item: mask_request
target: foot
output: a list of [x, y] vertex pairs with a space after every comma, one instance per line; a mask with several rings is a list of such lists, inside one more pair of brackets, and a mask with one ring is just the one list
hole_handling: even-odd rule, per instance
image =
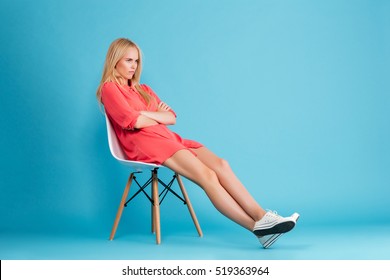
[[[273, 234], [262, 236], [257, 236], [260, 242], [265, 249], [269, 248], [269, 247], [277, 241], [283, 233], [275, 233], [277, 234]], [[295, 224], [299, 218], [300, 215], [298, 213], [294, 213], [292, 216], [288, 217], [294, 221]]]
[[283, 217], [277, 214], [275, 213], [277, 212], [268, 211], [263, 217], [262, 219], [256, 222], [253, 231], [254, 234], [258, 236], [262, 236], [281, 233], [285, 233], [291, 230], [295, 225], [295, 220], [292, 216], [290, 217]]

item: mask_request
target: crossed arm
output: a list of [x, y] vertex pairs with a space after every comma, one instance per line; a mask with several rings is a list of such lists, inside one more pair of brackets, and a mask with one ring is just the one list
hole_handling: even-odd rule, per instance
[[134, 128], [138, 129], [158, 124], [172, 125], [176, 123], [176, 118], [174, 114], [170, 111], [172, 109], [165, 103], [160, 101], [157, 111], [141, 111], [141, 113], [137, 119]]

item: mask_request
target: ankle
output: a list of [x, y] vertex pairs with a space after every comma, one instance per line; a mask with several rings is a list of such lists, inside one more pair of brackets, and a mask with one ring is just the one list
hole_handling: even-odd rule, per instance
[[264, 216], [264, 215], [268, 212], [262, 209], [260, 209], [259, 213], [258, 211], [256, 218], [255, 216], [255, 221], [260, 221]]

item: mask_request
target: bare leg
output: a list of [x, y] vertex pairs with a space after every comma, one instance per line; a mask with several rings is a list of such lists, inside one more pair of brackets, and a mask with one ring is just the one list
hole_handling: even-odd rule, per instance
[[249, 230], [252, 231], [255, 223], [255, 220], [247, 214], [231, 195], [221, 185], [216, 173], [195, 156], [189, 150], [180, 150], [162, 164], [164, 165], [181, 175], [191, 180], [203, 188], [213, 204], [222, 214]]
[[244, 186], [239, 180], [234, 173], [226, 160], [220, 158], [208, 149], [204, 147], [199, 148], [194, 150], [200, 160], [207, 166], [214, 171], [215, 171], [221, 184], [227, 191], [237, 202], [248, 215], [255, 221], [260, 220], [266, 213], [262, 207], [257, 203]]

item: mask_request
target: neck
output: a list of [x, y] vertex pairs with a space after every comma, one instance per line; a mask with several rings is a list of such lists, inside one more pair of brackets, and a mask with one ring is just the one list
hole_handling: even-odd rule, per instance
[[131, 81], [127, 79], [123, 79], [122, 76], [119, 80], [120, 85], [125, 86], [131, 86]]

